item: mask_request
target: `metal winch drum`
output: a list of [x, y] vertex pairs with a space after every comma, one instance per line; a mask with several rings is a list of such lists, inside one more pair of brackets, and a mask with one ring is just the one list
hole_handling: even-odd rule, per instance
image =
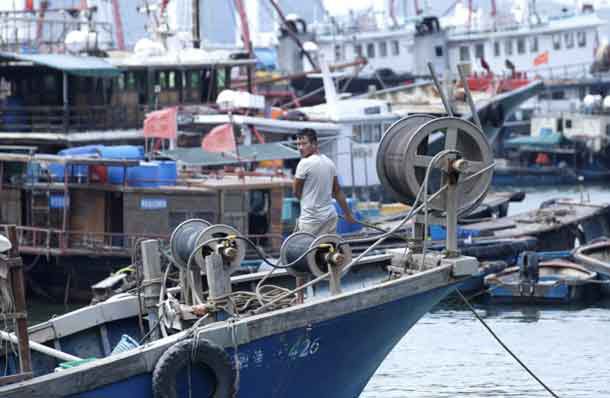
[[288, 264], [294, 262], [309, 250], [317, 247], [318, 249], [310, 252], [302, 259], [287, 269], [291, 274], [297, 276], [301, 276], [307, 274], [313, 274], [316, 278], [325, 274], [329, 271], [328, 263], [332, 263], [338, 267], [342, 277], [347, 271], [346, 266], [352, 261], [352, 254], [351, 247], [342, 240], [339, 236], [331, 234], [327, 234], [317, 237], [311, 233], [303, 232], [296, 232], [289, 236], [283, 243], [280, 249], [280, 260], [282, 264]]
[[[436, 118], [430, 115], [418, 114], [403, 118], [392, 125], [385, 133], [379, 145], [377, 156], [377, 172], [380, 180], [386, 190], [402, 203], [411, 204], [425, 181], [426, 171], [435, 154], [442, 150], [458, 150], [460, 158], [467, 161], [469, 168], [458, 176], [458, 214], [464, 214], [476, 208], [484, 198], [490, 186], [493, 172], [492, 168], [473, 179], [468, 177], [493, 164], [492, 150], [484, 133], [471, 122], [455, 117], [446, 117]], [[429, 209], [443, 211], [447, 208], [445, 195], [441, 194], [429, 203]], [[438, 161], [433, 167], [440, 168], [443, 161]]]
[[195, 249], [204, 243], [209, 242], [198, 250], [191, 264], [191, 268], [198, 267], [205, 274], [205, 265], [204, 252], [218, 252], [223, 256], [225, 263], [229, 265], [231, 273], [235, 272], [240, 266], [246, 251], [245, 241], [241, 239], [232, 239], [229, 237], [241, 235], [238, 230], [228, 225], [220, 224], [213, 225], [206, 221], [201, 219], [191, 219], [183, 222], [175, 228], [170, 238], [170, 243], [171, 253], [177, 265], [186, 270], [189, 258]]

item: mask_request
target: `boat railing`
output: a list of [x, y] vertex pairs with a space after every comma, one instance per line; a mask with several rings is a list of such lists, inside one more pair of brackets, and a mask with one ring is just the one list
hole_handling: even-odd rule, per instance
[[[60, 229], [26, 226], [16, 226], [20, 251], [25, 254], [62, 256], [63, 255], [130, 256], [133, 248], [137, 246], [138, 241], [145, 239], [158, 239], [164, 241], [168, 241], [170, 235], [133, 233], [116, 233], [81, 231], [65, 231]], [[253, 242], [268, 256], [277, 256], [279, 247], [284, 238], [281, 234], [271, 233], [269, 234], [251, 234], [246, 236]], [[9, 225], [0, 225], [0, 233], [8, 235]], [[254, 248], [249, 247], [248, 252], [254, 257]]]
[[[6, 12], [0, 12], [0, 50], [18, 52], [35, 50], [39, 52], [57, 53], [65, 51], [65, 37], [68, 32], [75, 30], [80, 30], [83, 24], [82, 20], [68, 17], [69, 12], [62, 13], [56, 12], [43, 18], [24, 12]], [[86, 23], [90, 30], [98, 33], [97, 39], [99, 45], [106, 47], [113, 47], [113, 31], [112, 24], [107, 22], [96, 22], [90, 21]]]
[[[31, 254], [68, 255], [88, 255], [93, 254], [101, 256], [130, 255], [132, 246], [134, 248], [137, 241], [143, 239], [167, 239], [167, 236], [155, 234], [140, 234], [75, 231], [64, 231], [59, 229], [24, 226], [17, 226], [17, 236], [21, 253]], [[5, 234], [8, 230], [8, 225], [1, 225], [0, 230]]]
[[63, 106], [0, 106], [0, 131], [13, 132], [53, 132], [62, 133], [97, 130], [141, 128], [148, 107], [137, 105], [100, 105], [63, 107]]

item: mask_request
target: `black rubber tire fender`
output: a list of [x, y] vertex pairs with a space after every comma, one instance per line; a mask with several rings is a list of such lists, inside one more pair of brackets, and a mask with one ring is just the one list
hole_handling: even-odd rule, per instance
[[194, 365], [202, 365], [210, 369], [217, 380], [212, 398], [232, 398], [236, 395], [235, 382], [236, 375], [229, 356], [222, 348], [209, 340], [201, 339], [197, 340], [192, 338], [180, 341], [170, 347], [161, 355], [154, 368], [152, 379], [153, 398], [177, 398], [176, 383], [176, 378], [180, 370], [185, 368], [191, 360]]

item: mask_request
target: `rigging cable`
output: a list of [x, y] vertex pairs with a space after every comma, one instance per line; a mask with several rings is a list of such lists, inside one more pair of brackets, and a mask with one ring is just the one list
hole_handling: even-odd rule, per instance
[[510, 350], [494, 332], [487, 324], [479, 315], [471, 304], [468, 300], [462, 293], [460, 289], [456, 289], [457, 294], [459, 295], [468, 308], [483, 325], [490, 333], [494, 338], [524, 369], [546, 390], [555, 398], [559, 398], [557, 394], [556, 394], [538, 377]]

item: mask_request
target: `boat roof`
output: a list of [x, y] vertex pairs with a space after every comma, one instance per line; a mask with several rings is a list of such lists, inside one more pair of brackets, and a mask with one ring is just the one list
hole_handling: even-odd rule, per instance
[[147, 55], [123, 52], [111, 52], [108, 61], [113, 65], [121, 69], [152, 67], [185, 67], [212, 66], [239, 66], [243, 65], [256, 64], [256, 59], [241, 58], [239, 59], [233, 58], [237, 55], [234, 51], [222, 50], [207, 51], [203, 49], [185, 49], [185, 50], [169, 52], [161, 55]]
[[296, 159], [300, 157], [300, 152], [281, 143], [269, 143], [267, 144], [238, 145], [239, 157], [234, 154], [219, 152], [207, 152], [198, 147], [194, 148], [179, 148], [162, 152], [161, 155], [165, 156], [190, 166], [222, 166], [232, 164], [238, 164], [243, 162], [256, 161], [275, 160]]
[[120, 75], [121, 71], [115, 66], [108, 62], [104, 59], [99, 57], [84, 56], [67, 54], [26, 54], [20, 53], [0, 52], [0, 63], [4, 64], [9, 63], [14, 65], [27, 66], [34, 66], [32, 65], [44, 66], [74, 75], [90, 77], [114, 77]]
[[312, 120], [326, 120], [334, 122], [368, 121], [381, 120], [396, 119], [398, 116], [390, 111], [390, 106], [387, 101], [378, 99], [348, 98], [349, 99], [338, 100], [335, 105], [337, 109], [333, 111], [333, 106], [327, 103], [322, 104], [309, 107], [298, 108], [298, 110], [306, 115]]
[[574, 15], [552, 19], [537, 25], [520, 24], [508, 29], [494, 31], [490, 30], [486, 31], [453, 31], [448, 37], [448, 42], [453, 43], [466, 41], [485, 40], [500, 38], [520, 36], [528, 36], [534, 34], [551, 34], [556, 32], [574, 30], [581, 30], [600, 27], [607, 23], [595, 14], [586, 14]]
[[280, 120], [261, 117], [238, 115], [217, 114], [207, 115], [195, 115], [193, 118], [194, 123], [201, 124], [217, 125], [225, 123], [232, 123], [240, 125], [244, 125], [253, 126], [261, 129], [266, 133], [295, 134], [304, 129], [308, 128], [316, 130], [317, 134], [321, 136], [333, 136], [339, 134], [341, 127], [337, 124], [333, 123], [302, 121]]

